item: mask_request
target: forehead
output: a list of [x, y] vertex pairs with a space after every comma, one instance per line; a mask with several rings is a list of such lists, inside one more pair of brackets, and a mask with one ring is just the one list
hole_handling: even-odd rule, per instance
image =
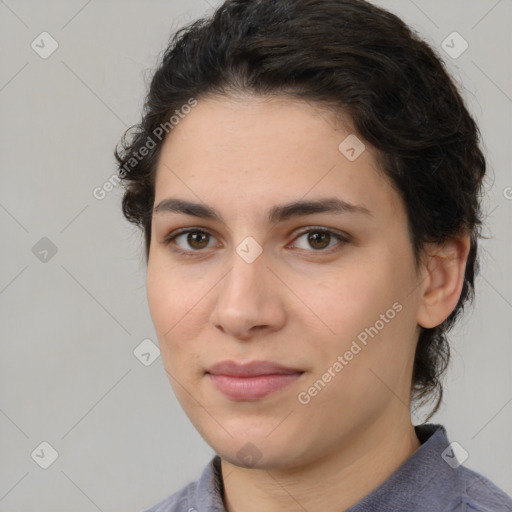
[[292, 157], [294, 150], [298, 156], [313, 148], [313, 143], [318, 143], [320, 138], [325, 138], [323, 146], [337, 141], [341, 135], [353, 132], [350, 119], [339, 115], [318, 105], [285, 96], [267, 97], [247, 95], [238, 97], [209, 96], [199, 100], [197, 104], [170, 132], [164, 143], [164, 150], [172, 150], [179, 159], [181, 151], [188, 151], [193, 146], [197, 155], [201, 157], [212, 151], [216, 154], [227, 152], [238, 158], [244, 155], [264, 157], [285, 153]]
[[179, 193], [189, 199], [211, 198], [220, 209], [227, 199], [231, 202], [246, 200], [246, 204], [281, 203], [315, 195], [339, 195], [343, 200], [393, 209], [398, 198], [379, 170], [372, 148], [368, 144], [355, 148], [358, 152], [365, 148], [355, 160], [347, 158], [345, 141], [355, 141], [350, 119], [337, 116], [327, 109], [289, 97], [266, 98], [248, 96], [239, 98], [211, 97], [200, 99], [190, 113], [184, 116], [165, 139], [158, 163], [155, 190], [155, 204], [171, 194], [174, 198]]

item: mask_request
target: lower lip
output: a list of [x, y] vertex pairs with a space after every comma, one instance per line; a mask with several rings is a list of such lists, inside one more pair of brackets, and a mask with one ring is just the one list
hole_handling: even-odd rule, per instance
[[301, 377], [302, 373], [296, 373], [292, 374], [280, 374], [264, 375], [249, 377], [238, 377], [223, 375], [219, 375], [207, 374], [215, 387], [225, 395], [235, 400], [257, 400], [269, 395], [287, 386], [294, 381]]

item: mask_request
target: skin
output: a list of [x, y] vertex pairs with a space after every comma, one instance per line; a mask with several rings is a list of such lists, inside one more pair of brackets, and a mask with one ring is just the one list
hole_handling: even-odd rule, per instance
[[[164, 142], [156, 174], [155, 205], [170, 197], [207, 204], [220, 212], [225, 222], [169, 212], [154, 212], [147, 272], [147, 292], [151, 316], [158, 336], [164, 365], [176, 396], [196, 429], [222, 459], [225, 505], [228, 512], [317, 510], [338, 511], [351, 507], [390, 476], [420, 445], [411, 422], [410, 391], [415, 347], [421, 326], [430, 328], [442, 322], [455, 307], [461, 292], [470, 239], [464, 235], [442, 246], [428, 246], [428, 257], [416, 272], [403, 201], [380, 173], [370, 145], [355, 161], [349, 161], [337, 147], [352, 132], [349, 118], [336, 125], [330, 112], [301, 101], [285, 97], [263, 98], [248, 96], [238, 98], [216, 97], [202, 98], [194, 109], [174, 128]], [[287, 387], [257, 401], [235, 401], [215, 390], [205, 372], [211, 364], [228, 359], [239, 361], [267, 360], [304, 371], [303, 375]], [[367, 208], [372, 215], [316, 213], [271, 225], [266, 218], [268, 209], [291, 201], [335, 197]], [[298, 395], [312, 386], [351, 345], [361, 331], [373, 325], [397, 301], [403, 307], [307, 405], [299, 402]], [[316, 245], [309, 243], [305, 228], [322, 228], [348, 235], [348, 242], [341, 242], [334, 236]], [[249, 264], [235, 250], [250, 235], [264, 251]], [[207, 235], [195, 243], [185, 234], [166, 245], [165, 238], [179, 228], [196, 228]], [[250, 442], [253, 446], [253, 461], [245, 461], [236, 454]], [[172, 247], [190, 252], [192, 258], [173, 252]]]

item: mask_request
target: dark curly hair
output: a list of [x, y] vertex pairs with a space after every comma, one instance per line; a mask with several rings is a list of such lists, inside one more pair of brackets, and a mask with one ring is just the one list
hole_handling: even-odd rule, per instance
[[450, 352], [446, 334], [460, 315], [466, 302], [474, 300], [474, 279], [479, 270], [477, 244], [482, 224], [480, 198], [487, 163], [479, 146], [480, 131], [437, 53], [397, 16], [363, 0], [226, 0], [213, 14], [182, 27], [173, 35], [152, 78], [141, 122], [127, 130], [115, 151], [119, 174], [124, 186], [122, 205], [124, 216], [144, 230], [146, 263], [149, 256], [155, 173], [159, 154], [164, 140], [162, 126], [168, 133], [172, 127], [168, 119], [193, 101], [213, 95], [235, 96], [249, 93], [264, 96], [285, 95], [325, 106], [336, 115], [349, 116], [358, 136], [375, 148], [381, 173], [402, 196], [408, 216], [408, 227], [417, 270], [427, 243], [442, 243], [460, 234], [470, 234], [471, 243], [462, 290], [457, 306], [443, 323], [433, 328], [422, 328], [418, 341], [413, 371], [411, 399], [419, 405], [436, 400], [430, 417], [439, 409], [443, 394], [441, 378], [448, 364]]

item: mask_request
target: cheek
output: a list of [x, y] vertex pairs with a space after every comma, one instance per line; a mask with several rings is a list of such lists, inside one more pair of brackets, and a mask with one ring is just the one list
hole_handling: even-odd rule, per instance
[[[148, 304], [152, 320], [159, 337], [166, 331], [164, 323], [172, 320], [170, 316], [174, 310], [172, 302], [175, 295], [175, 291], [171, 289], [170, 284], [166, 275], [155, 261], [155, 258], [150, 258], [148, 263], [147, 278], [147, 294]], [[167, 329], [170, 327], [168, 324]]]
[[147, 281], [147, 296], [149, 309], [152, 321], [159, 340], [162, 356], [165, 357], [165, 352], [171, 348], [175, 351], [176, 340], [181, 338], [175, 334], [183, 327], [180, 319], [184, 318], [183, 301], [180, 282], [168, 268], [158, 262], [157, 258], [155, 257], [148, 262]]
[[207, 302], [204, 297], [206, 291], [202, 292], [202, 281], [198, 279], [192, 280], [186, 279], [175, 269], [171, 269], [167, 263], [155, 257], [148, 262], [147, 281], [147, 297], [150, 314], [158, 337], [163, 358], [168, 368], [172, 366], [178, 368], [176, 361], [189, 360], [194, 357], [195, 341], [199, 336], [200, 331], [205, 323], [205, 309]]
[[398, 396], [406, 392], [408, 375], [414, 355], [415, 345], [415, 318], [413, 305], [407, 302], [407, 285], [397, 273], [387, 272], [371, 279], [362, 275], [357, 293], [352, 294], [351, 300], [345, 300], [338, 316], [338, 321], [334, 327], [339, 337], [335, 356], [342, 355], [347, 362], [342, 371], [343, 377], [339, 382], [349, 383], [345, 389], [339, 389], [347, 401], [355, 406], [363, 395], [368, 402], [376, 403], [394, 396], [390, 389]]
[[380, 251], [378, 258], [360, 259], [357, 263], [346, 268], [340, 268], [331, 274], [330, 278], [317, 286], [311, 287], [308, 302], [329, 330], [323, 327], [325, 344], [317, 348], [318, 362], [329, 368], [338, 356], [347, 353], [348, 365], [343, 372], [348, 374], [354, 372], [353, 378], [364, 379], [372, 376], [368, 368], [382, 368], [386, 372], [392, 372], [392, 367], [402, 366], [410, 356], [415, 326], [412, 307], [408, 307], [406, 301], [411, 285], [407, 271], [408, 263], [403, 258], [399, 261], [391, 253], [386, 257], [386, 251]]
[[397, 300], [398, 292], [396, 279], [381, 265], [380, 267], [360, 261], [357, 265], [338, 269], [313, 287], [310, 281], [307, 285], [308, 290], [302, 290], [308, 298], [307, 304], [330, 329], [333, 338], [346, 340], [351, 339], [367, 327], [374, 324], [381, 313], [392, 307], [393, 302]]

